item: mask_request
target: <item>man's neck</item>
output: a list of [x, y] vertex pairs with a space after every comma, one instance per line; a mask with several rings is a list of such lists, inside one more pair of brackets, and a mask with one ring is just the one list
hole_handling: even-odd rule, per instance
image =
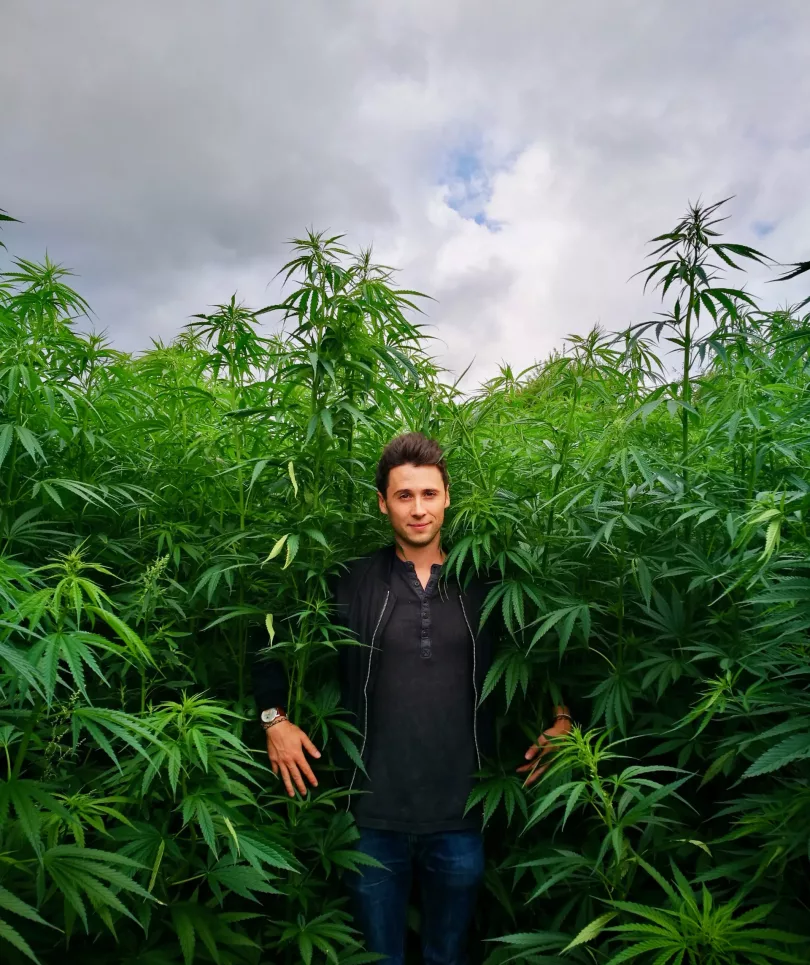
[[403, 560], [412, 562], [417, 570], [429, 570], [432, 565], [444, 563], [446, 555], [441, 548], [440, 534], [437, 534], [436, 538], [427, 546], [414, 547], [395, 539], [396, 552], [399, 558]]

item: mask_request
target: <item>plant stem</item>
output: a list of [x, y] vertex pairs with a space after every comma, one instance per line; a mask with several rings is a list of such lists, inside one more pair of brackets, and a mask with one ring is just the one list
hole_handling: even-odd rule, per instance
[[28, 716], [19, 748], [16, 755], [12, 773], [15, 778], [20, 775], [32, 735], [41, 710], [41, 704], [34, 710], [30, 711]]
[[[691, 274], [688, 303], [684, 329], [682, 388], [681, 397], [683, 405], [682, 412], [682, 450], [681, 455], [684, 483], [685, 487], [688, 477], [689, 445], [689, 414], [686, 406], [691, 405], [691, 352], [692, 336], [691, 329], [695, 286], [694, 269]], [[693, 270], [697, 257], [697, 248], [695, 248], [693, 263]]]

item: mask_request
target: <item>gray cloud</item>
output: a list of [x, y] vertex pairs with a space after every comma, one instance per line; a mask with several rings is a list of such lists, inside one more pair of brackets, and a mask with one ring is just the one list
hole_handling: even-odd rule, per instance
[[[656, 307], [628, 277], [641, 265], [645, 240], [673, 223], [690, 200], [735, 194], [730, 233], [787, 261], [809, 256], [810, 170], [810, 10], [801, 2], [627, 0], [610, 4], [416, 0], [395, 4], [306, 0], [295, 4], [190, 2], [123, 4], [86, 0], [81, 5], [7, 0], [0, 39], [0, 204], [26, 222], [4, 233], [13, 251], [38, 258], [45, 250], [77, 270], [81, 288], [116, 343], [129, 350], [147, 346], [149, 337], [170, 338], [190, 313], [239, 289], [250, 303], [263, 303], [288, 238], [310, 225], [346, 231], [354, 245], [373, 243], [383, 260], [402, 267], [401, 281], [439, 298], [429, 309], [445, 364], [459, 370], [475, 355], [474, 378], [487, 377], [502, 357], [519, 367], [558, 344], [566, 332], [636, 321]], [[779, 301], [801, 288], [763, 287], [755, 274], [749, 284]]]

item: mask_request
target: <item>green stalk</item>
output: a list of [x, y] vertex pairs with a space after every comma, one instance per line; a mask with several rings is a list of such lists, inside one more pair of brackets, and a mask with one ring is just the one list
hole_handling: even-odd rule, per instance
[[[684, 406], [689, 405], [691, 401], [691, 331], [695, 286], [695, 278], [693, 270], [690, 281], [689, 296], [684, 332], [682, 389], [681, 396]], [[682, 410], [682, 425], [681, 456], [683, 468], [684, 484], [688, 477], [689, 445], [689, 414], [685, 406]], [[697, 258], [697, 249], [695, 249], [693, 268]]]
[[355, 534], [354, 507], [354, 474], [352, 466], [354, 435], [354, 421], [352, 417], [350, 422], [347, 440], [347, 471], [348, 475], [346, 507], [346, 513], [349, 520], [349, 537], [353, 541]]
[[[572, 397], [562, 443], [560, 449], [560, 469], [555, 478], [552, 492], [551, 503], [548, 514], [546, 526], [546, 540], [550, 537], [552, 533], [554, 520], [555, 502], [562, 484], [562, 479], [565, 472], [567, 456], [574, 416], [578, 405], [579, 393], [579, 387], [575, 381], [572, 393]], [[548, 564], [549, 555], [547, 551], [544, 557], [544, 567]]]
[[[6, 501], [7, 505], [11, 505], [14, 484], [16, 472], [16, 460], [19, 440], [16, 431], [13, 436], [11, 449], [9, 454], [10, 458], [9, 463], [9, 472], [6, 493]], [[14, 424], [19, 424], [21, 415], [21, 399], [18, 392], [17, 398], [17, 402], [14, 420]]]
[[[241, 705], [245, 695], [245, 674], [247, 663], [247, 625], [242, 621], [240, 621], [240, 635], [238, 643], [236, 659], [237, 659], [238, 696], [238, 700]], [[240, 578], [239, 593], [239, 603], [241, 607], [244, 603], [245, 595], [243, 582]]]
[[[320, 419], [316, 423], [311, 442], [315, 443], [313, 461], [313, 510], [318, 510], [320, 499], [320, 448], [318, 444], [318, 438], [321, 430]], [[315, 416], [319, 409], [318, 386], [317, 374], [313, 374], [313, 380], [311, 394], [311, 417]]]
[[[620, 667], [623, 659], [624, 635], [624, 620], [625, 614], [624, 595], [626, 575], [626, 559], [627, 527], [623, 526], [620, 558], [620, 563], [617, 610], [617, 662]], [[625, 487], [623, 503], [623, 513], [627, 515], [627, 492]]]
[[751, 448], [750, 467], [748, 474], [747, 496], [747, 500], [750, 501], [752, 497], [756, 481], [757, 470], [758, 434], [756, 428], [754, 428]]
[[23, 735], [14, 762], [12, 773], [14, 777], [19, 777], [26, 756], [34, 728], [39, 718], [41, 712], [42, 704], [40, 703], [35, 710], [30, 711], [23, 731]]

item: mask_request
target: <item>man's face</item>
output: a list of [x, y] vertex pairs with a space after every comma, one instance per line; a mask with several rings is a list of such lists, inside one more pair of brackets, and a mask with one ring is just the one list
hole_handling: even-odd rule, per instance
[[414, 547], [428, 546], [437, 536], [443, 523], [445, 509], [450, 505], [449, 492], [444, 484], [440, 470], [435, 466], [418, 466], [407, 464], [390, 469], [387, 492], [385, 498], [378, 492], [379, 509], [389, 517], [396, 536], [401, 543]]

